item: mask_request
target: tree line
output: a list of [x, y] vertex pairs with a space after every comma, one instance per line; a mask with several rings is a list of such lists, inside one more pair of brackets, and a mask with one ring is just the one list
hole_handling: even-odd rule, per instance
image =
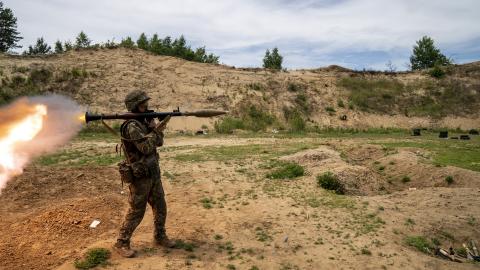
[[74, 44], [69, 41], [62, 42], [59, 40], [56, 41], [53, 49], [44, 41], [43, 37], [37, 39], [36, 45], [29, 46], [27, 50], [22, 53], [25, 55], [37, 55], [55, 53], [63, 53], [75, 49], [98, 48], [110, 48], [110, 49], [119, 47], [130, 48], [139, 48], [153, 53], [157, 55], [165, 55], [177, 57], [190, 61], [219, 64], [219, 57], [211, 53], [207, 54], [205, 47], [201, 47], [194, 49], [187, 45], [187, 41], [182, 34], [179, 38], [173, 39], [168, 36], [163, 39], [159, 38], [158, 34], [155, 34], [149, 39], [146, 34], [142, 33], [136, 42], [130, 37], [123, 38], [120, 43], [116, 43], [113, 41], [108, 41], [102, 44], [92, 44], [92, 42], [82, 30], [76, 38]]
[[[92, 42], [82, 30], [76, 38], [74, 43], [67, 41], [63, 42], [56, 40], [53, 50], [42, 37], [38, 38], [35, 44], [27, 47], [29, 48], [22, 53], [25, 55], [37, 55], [55, 53], [63, 53], [74, 49], [97, 48], [112, 48], [121, 47], [142, 49], [158, 55], [165, 55], [183, 58], [189, 61], [193, 61], [205, 63], [219, 63], [219, 57], [211, 53], [207, 54], [205, 46], [193, 49], [187, 43], [183, 35], [178, 38], [173, 39], [169, 36], [162, 39], [156, 33], [150, 38], [143, 32], [136, 41], [129, 37], [123, 38], [119, 44], [112, 41], [108, 41], [102, 44], [92, 44]], [[412, 70], [433, 69], [431, 75], [437, 77], [441, 77], [444, 73], [442, 67], [450, 65], [453, 61], [445, 56], [435, 45], [433, 39], [427, 36], [423, 36], [414, 46], [410, 60], [410, 67]], [[17, 19], [14, 15], [11, 9], [4, 7], [4, 3], [0, 1], [0, 52], [5, 53], [12, 49], [20, 48], [18, 43], [22, 38], [17, 29]], [[267, 49], [263, 59], [263, 67], [269, 69], [278, 70], [282, 70], [283, 58], [276, 46], [273, 50]], [[396, 67], [390, 62], [386, 64], [390, 71], [395, 71]]]

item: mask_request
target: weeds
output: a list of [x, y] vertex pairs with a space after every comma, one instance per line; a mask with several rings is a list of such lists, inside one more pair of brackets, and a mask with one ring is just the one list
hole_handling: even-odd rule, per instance
[[193, 252], [194, 250], [197, 246], [193, 243], [189, 243], [182, 240], [176, 240], [175, 243], [175, 248], [180, 249], [182, 249], [189, 252]]
[[205, 209], [209, 209], [213, 208], [213, 204], [216, 203], [212, 200], [214, 199], [208, 198], [204, 198], [199, 201], [203, 204], [202, 205]]
[[83, 260], [77, 261], [74, 262], [74, 266], [79, 269], [88, 269], [93, 268], [100, 265], [101, 266], [105, 266], [109, 263], [107, 262], [110, 257], [110, 251], [104, 248], [92, 248], [94, 249], [89, 249], [86, 253]]
[[432, 244], [424, 237], [422, 236], [409, 236], [405, 238], [405, 241], [407, 245], [414, 247], [418, 250], [424, 253], [430, 253], [430, 252], [433, 248]]

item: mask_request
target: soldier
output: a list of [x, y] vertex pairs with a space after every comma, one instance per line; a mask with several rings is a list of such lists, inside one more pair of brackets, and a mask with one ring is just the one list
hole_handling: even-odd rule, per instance
[[[173, 248], [176, 244], [168, 238], [165, 231], [165, 224], [167, 212], [165, 198], [160, 176], [159, 157], [156, 148], [163, 145], [163, 140], [164, 136], [163, 131], [170, 118], [168, 117], [159, 123], [156, 119], [150, 121], [146, 119], [141, 121], [135, 120], [128, 120], [123, 123], [121, 129], [122, 141], [126, 157], [134, 169], [131, 183], [129, 183], [129, 208], [124, 221], [121, 227], [117, 241], [113, 248], [122, 256], [129, 258], [135, 256], [135, 251], [130, 248], [130, 239], [132, 234], [143, 218], [146, 209], [147, 201], [152, 208], [154, 220], [154, 245]], [[150, 99], [144, 91], [135, 90], [129, 93], [125, 99], [125, 104], [129, 112], [140, 113], [148, 112], [148, 100]]]

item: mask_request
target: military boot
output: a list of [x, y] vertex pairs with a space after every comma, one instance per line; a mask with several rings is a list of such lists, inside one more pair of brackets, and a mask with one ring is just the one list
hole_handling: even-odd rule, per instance
[[117, 242], [113, 247], [114, 250], [121, 256], [127, 258], [131, 258], [135, 256], [135, 251], [130, 248], [130, 244], [128, 242], [118, 241]]
[[156, 238], [154, 241], [154, 245], [157, 246], [168, 248], [174, 248], [176, 246], [176, 242], [172, 240], [170, 240], [166, 235], [159, 238]]

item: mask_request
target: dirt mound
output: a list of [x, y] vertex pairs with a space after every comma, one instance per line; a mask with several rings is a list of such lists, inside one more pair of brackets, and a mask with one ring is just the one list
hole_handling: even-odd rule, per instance
[[375, 172], [368, 168], [363, 166], [350, 164], [342, 159], [340, 153], [326, 146], [321, 146], [323, 147], [303, 151], [287, 156], [280, 158], [283, 160], [295, 162], [305, 167], [310, 174], [315, 177], [326, 172], [332, 172], [345, 187], [345, 193], [351, 195], [368, 195], [377, 194], [382, 191], [382, 180]]
[[[393, 179], [390, 190], [403, 190], [407, 188], [448, 187], [466, 187], [475, 188], [480, 185], [480, 172], [477, 172], [461, 168], [450, 166], [437, 166], [432, 163], [430, 156], [431, 154], [423, 150], [415, 149], [404, 149], [395, 154], [389, 155], [385, 157], [377, 159], [379, 166], [385, 166], [384, 172], [386, 178]], [[451, 177], [454, 182], [448, 183], [446, 180], [447, 177]], [[408, 177], [408, 181], [405, 181], [405, 177]], [[400, 181], [403, 180], [404, 184]]]

